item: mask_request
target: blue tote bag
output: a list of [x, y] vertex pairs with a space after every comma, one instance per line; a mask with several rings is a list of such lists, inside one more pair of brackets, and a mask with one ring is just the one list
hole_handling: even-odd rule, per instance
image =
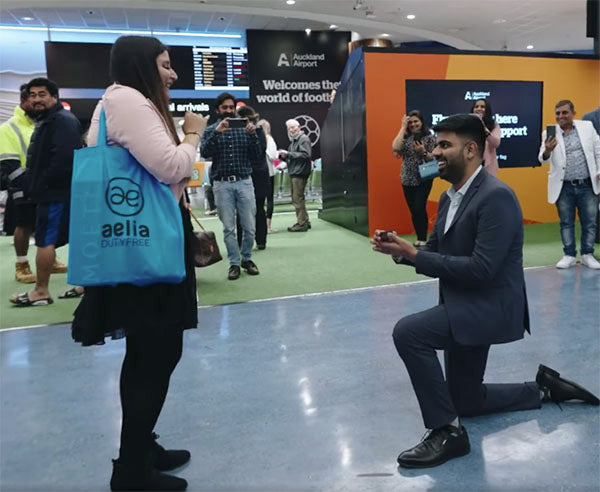
[[185, 276], [183, 229], [180, 210], [170, 187], [158, 181], [124, 148], [107, 145], [105, 112], [101, 109], [97, 145], [77, 150], [74, 155], [70, 214], [68, 283], [72, 285], [89, 286], [115, 285], [125, 283], [141, 286], [156, 283], [180, 283]]

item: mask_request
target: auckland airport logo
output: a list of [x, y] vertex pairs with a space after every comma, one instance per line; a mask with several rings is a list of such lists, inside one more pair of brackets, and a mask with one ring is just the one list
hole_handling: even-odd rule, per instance
[[313, 68], [318, 68], [319, 61], [325, 61], [325, 54], [323, 53], [316, 54], [312, 53], [285, 53], [281, 52], [278, 58], [277, 67]]
[[481, 91], [466, 91], [464, 98], [464, 100], [476, 100], [489, 98], [491, 94], [491, 92]]

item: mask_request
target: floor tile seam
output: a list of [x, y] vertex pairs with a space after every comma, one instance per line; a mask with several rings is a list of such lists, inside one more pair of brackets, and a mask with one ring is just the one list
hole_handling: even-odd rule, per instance
[[[371, 290], [379, 290], [393, 287], [404, 286], [435, 282], [438, 279], [425, 279], [415, 281], [363, 287], [354, 288], [311, 293], [300, 294], [262, 299], [257, 299], [224, 304], [215, 304], [199, 306], [198, 310], [223, 306], [256, 303], [289, 299], [321, 296], [331, 294], [345, 294]], [[5, 332], [20, 330], [32, 329], [44, 327], [56, 326], [68, 323], [70, 321], [60, 322], [61, 323], [44, 324], [16, 327], [5, 328], [0, 330], [0, 335]], [[552, 265], [529, 267], [524, 268], [525, 271], [553, 268], [555, 267]]]

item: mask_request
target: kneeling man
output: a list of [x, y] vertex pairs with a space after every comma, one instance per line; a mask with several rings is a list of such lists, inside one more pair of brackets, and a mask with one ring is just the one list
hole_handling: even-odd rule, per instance
[[[397, 461], [403, 467], [432, 467], [470, 452], [470, 445], [466, 430], [460, 423], [459, 418], [499, 412], [540, 408], [542, 401], [558, 402], [575, 399], [598, 405], [599, 399], [577, 384], [561, 378], [556, 371], [540, 364], [535, 382], [515, 384], [482, 384], [490, 345], [514, 341], [523, 338], [525, 330], [529, 331], [529, 318], [522, 260], [523, 234], [521, 209], [514, 192], [506, 185], [483, 170], [482, 159], [486, 136], [482, 121], [474, 115], [453, 115], [432, 128], [437, 132], [437, 144], [433, 152], [442, 178], [453, 185], [442, 195], [434, 229], [426, 246], [417, 249], [410, 243], [392, 233], [377, 230], [371, 240], [375, 250], [393, 256], [394, 262], [414, 266], [418, 273], [439, 279], [440, 301], [438, 306], [403, 318], [395, 326], [393, 336], [395, 346], [406, 366], [420, 406], [425, 426], [430, 430], [422, 442], [400, 454]], [[445, 377], [435, 351], [444, 349]]]

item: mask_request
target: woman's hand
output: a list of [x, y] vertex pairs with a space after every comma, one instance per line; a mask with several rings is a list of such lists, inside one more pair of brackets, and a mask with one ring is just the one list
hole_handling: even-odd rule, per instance
[[402, 123], [401, 128], [405, 130], [409, 127], [408, 126], [409, 117], [405, 114], [402, 118]]
[[417, 140], [415, 140], [413, 144], [413, 147], [416, 152], [421, 154], [424, 155], [426, 151], [425, 152], [425, 147], [423, 143], [421, 141]]
[[191, 112], [186, 112], [184, 117], [183, 130], [185, 134], [191, 133], [195, 133], [201, 136], [206, 128], [209, 116], [205, 117], [199, 114], [195, 114]]

